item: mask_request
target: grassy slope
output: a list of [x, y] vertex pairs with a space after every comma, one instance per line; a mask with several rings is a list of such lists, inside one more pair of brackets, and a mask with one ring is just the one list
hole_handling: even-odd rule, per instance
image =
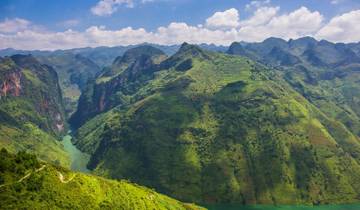
[[0, 125], [0, 147], [8, 150], [13, 153], [20, 151], [25, 151], [33, 153], [37, 155], [40, 159], [59, 165], [66, 166], [70, 166], [70, 160], [67, 153], [65, 152], [61, 143], [52, 136], [43, 131], [36, 126], [30, 123], [25, 123], [22, 128], [10, 127], [4, 125]]
[[[36, 153], [42, 159], [47, 161], [65, 166], [69, 165], [69, 158], [60, 142], [56, 139], [60, 133], [54, 124], [62, 122], [56, 120], [63, 119], [61, 101], [61, 95], [57, 85], [53, 85], [57, 82], [56, 74], [46, 67], [39, 64], [30, 57], [23, 56], [24, 60], [22, 65], [30, 65], [32, 61], [34, 66], [27, 68], [22, 67], [18, 65], [10, 58], [6, 58], [0, 65], [0, 81], [2, 85], [8, 79], [10, 74], [17, 71], [20, 78], [20, 95], [16, 96], [9, 94], [0, 98], [0, 146], [5, 148], [12, 152], [24, 150]], [[58, 119], [54, 118], [61, 117]]]
[[288, 68], [284, 70], [284, 78], [299, 92], [321, 110], [328, 116], [341, 122], [351, 130], [355, 135], [360, 136], [360, 111], [359, 107], [360, 103], [360, 88], [358, 83], [360, 76], [358, 72], [354, 69], [343, 67], [339, 69], [333, 70], [311, 67], [313, 66], [308, 66], [302, 71], [300, 71], [295, 68]]
[[[33, 209], [96, 209], [201, 209], [200, 207], [190, 204], [185, 204], [144, 187], [125, 181], [115, 181], [109, 180], [95, 176], [72, 172], [66, 169], [42, 162], [38, 162], [34, 156], [24, 153], [20, 153], [15, 156], [1, 150], [0, 170], [0, 200], [0, 209], [21, 209], [30, 207]], [[31, 172], [30, 176], [19, 183], [17, 181], [22, 177]], [[65, 177], [61, 183], [59, 172]]]
[[[360, 145], [358, 139], [341, 123], [326, 115], [295, 91], [275, 72], [264, 68], [245, 58], [206, 52], [191, 48], [170, 58], [167, 62], [175, 61], [165, 69], [156, 73], [155, 78], [141, 87], [132, 97], [134, 102], [132, 106], [112, 110], [111, 114], [102, 114], [102, 121], [91, 120], [79, 130], [79, 145], [89, 152], [94, 153], [90, 165], [100, 174], [115, 178], [125, 178], [152, 187], [162, 192], [180, 199], [191, 201], [220, 202], [265, 203], [338, 203], [358, 201], [360, 193], [360, 167], [359, 163]], [[178, 68], [190, 58], [191, 69]], [[97, 151], [85, 145], [98, 145]], [[136, 98], [145, 98], [140, 101]]]

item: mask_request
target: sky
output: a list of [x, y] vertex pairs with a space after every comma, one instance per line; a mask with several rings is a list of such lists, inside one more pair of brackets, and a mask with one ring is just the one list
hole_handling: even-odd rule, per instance
[[32, 50], [36, 49], [45, 50], [66, 49], [84, 47], [111, 46], [137, 44], [146, 42], [166, 45], [179, 44], [186, 42], [197, 44], [204, 43], [220, 45], [228, 45], [235, 41], [258, 42], [270, 37], [278, 37], [286, 40], [299, 38], [305, 36], [311, 36], [319, 40], [324, 39], [334, 42], [343, 42], [347, 43], [360, 41], [360, 0], [60, 0], [0, 0], [0, 49], [9, 48]]

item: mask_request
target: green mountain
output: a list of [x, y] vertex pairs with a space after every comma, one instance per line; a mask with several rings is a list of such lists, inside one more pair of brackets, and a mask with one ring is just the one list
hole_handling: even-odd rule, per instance
[[[288, 42], [282, 41], [282, 52], [277, 51], [278, 47], [273, 47], [271, 57], [264, 56], [261, 62], [267, 65], [271, 65], [278, 69], [278, 73], [299, 93], [328, 116], [340, 122], [344, 125], [356, 136], [360, 136], [360, 108], [359, 77], [360, 58], [353, 50], [352, 45], [339, 44], [335, 44], [325, 41], [318, 42], [312, 38], [303, 38], [296, 40], [291, 40]], [[241, 47], [238, 42], [233, 44], [229, 49], [236, 49], [238, 48], [245, 49], [246, 54], [229, 51], [230, 54], [244, 55], [249, 54], [255, 55], [258, 57], [262, 57], [269, 41]]]
[[13, 155], [2, 149], [0, 152], [1, 159], [0, 160], [0, 209], [39, 209], [177, 209], [203, 209], [192, 204], [186, 204], [173, 199], [149, 189], [126, 181], [115, 181], [109, 180], [95, 176], [72, 172], [64, 168], [43, 162], [38, 161], [35, 156], [23, 152]]
[[[113, 178], [130, 180], [182, 200], [196, 202], [284, 204], [304, 203], [311, 204], [360, 202], [360, 148], [355, 109], [359, 107], [358, 93], [358, 73], [355, 68], [350, 68], [348, 77], [352, 83], [339, 83], [336, 75], [333, 81], [326, 79], [320, 84], [314, 82], [333, 70], [323, 69], [315, 75], [301, 68], [297, 63], [310, 62], [304, 52], [310, 49], [301, 45], [292, 51], [288, 47], [289, 43], [279, 39], [270, 39], [262, 43], [244, 45], [239, 51], [255, 60], [244, 57], [207, 51], [193, 45], [183, 44], [177, 53], [166, 59], [154, 59], [159, 54], [140, 50], [132, 56], [131, 62], [109, 70], [109, 76], [101, 75], [89, 85], [80, 98], [78, 109], [70, 122], [79, 127], [75, 142], [78, 147], [91, 155], [89, 166], [97, 174]], [[348, 50], [340, 47], [337, 62], [327, 60], [330, 53], [324, 53], [317, 56], [329, 67], [346, 60], [340, 56]], [[356, 88], [344, 99], [337, 94], [346, 93], [344, 88]], [[321, 89], [312, 88], [311, 83], [317, 84], [328, 92], [313, 94]], [[319, 43], [318, 50], [328, 43]], [[301, 86], [308, 81], [310, 86]], [[311, 81], [307, 76], [316, 77]], [[313, 101], [317, 97], [323, 100]], [[237, 46], [232, 46], [234, 53]], [[266, 66], [255, 61], [264, 62]], [[317, 49], [310, 45], [312, 50]]]
[[39, 63], [34, 57], [27, 55], [16, 55], [9, 57], [0, 58], [0, 146], [4, 147], [13, 152], [17, 151], [26, 150], [38, 154], [41, 159], [63, 165], [68, 165], [69, 161], [68, 156], [61, 145], [56, 138], [65, 132], [66, 126], [62, 98], [57, 75], [55, 71], [50, 67]]
[[41, 63], [46, 64], [53, 67], [57, 73], [59, 77], [59, 82], [63, 97], [65, 108], [66, 113], [69, 117], [76, 109], [77, 103], [80, 96], [81, 92], [85, 87], [88, 80], [93, 79], [101, 70], [101, 68], [91, 60], [79, 54], [75, 54], [66, 52], [56, 52], [43, 55], [37, 55], [36, 57]]
[[[70, 122], [74, 127], [78, 127], [84, 123], [85, 121], [99, 113], [110, 109], [120, 104], [127, 104], [130, 99], [126, 96], [137, 91], [137, 90], [142, 84], [153, 76], [152, 72], [156, 69], [156, 65], [166, 58], [166, 55], [159, 49], [149, 46], [141, 46], [129, 50], [122, 56], [117, 57], [110, 68], [106, 68], [96, 79], [94, 82], [89, 84], [80, 98], [77, 111], [73, 115], [70, 120]], [[134, 81], [133, 86], [125, 87], [122, 85], [130, 81]]]
[[[150, 46], [157, 48], [161, 50], [168, 55], [172, 55], [179, 49], [180, 45], [163, 45], [143, 43], [144, 44], [135, 45], [121, 46], [109, 47], [105, 46], [92, 48], [91, 47], [81, 48], [77, 48], [65, 50], [48, 51], [38, 50], [18, 50], [10, 48], [0, 50], [0, 56], [9, 56], [17, 54], [31, 54], [37, 57], [44, 57], [64, 54], [68, 54], [79, 55], [88, 59], [92, 61], [96, 64], [102, 68], [110, 66], [113, 62], [118, 56], [122, 56], [127, 50], [137, 47], [145, 45]], [[199, 47], [213, 51], [224, 52], [227, 50], [228, 46], [217, 46], [213, 44], [200, 44]]]

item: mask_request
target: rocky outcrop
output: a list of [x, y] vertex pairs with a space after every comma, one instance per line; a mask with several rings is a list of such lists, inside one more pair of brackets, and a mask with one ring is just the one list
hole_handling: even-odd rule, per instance
[[130, 95], [134, 93], [140, 85], [140, 84], [129, 87], [125, 85], [135, 80], [142, 76], [142, 82], [144, 82], [152, 77], [152, 73], [159, 69], [159, 62], [166, 58], [166, 56], [162, 51], [150, 46], [141, 46], [128, 51], [122, 56], [116, 58], [111, 68], [106, 70], [95, 80], [89, 82], [87, 87], [80, 97], [77, 110], [70, 119], [71, 125], [76, 128], [83, 124], [85, 121], [98, 114], [108, 110], [116, 106], [121, 105], [126, 103], [121, 95]]
[[64, 115], [62, 100], [57, 73], [49, 66], [41, 64], [32, 55], [14, 55], [14, 56], [2, 58], [0, 61], [0, 101], [1, 99], [0, 109], [6, 112], [16, 112], [14, 113], [8, 113], [16, 119], [13, 120], [24, 122], [28, 121], [35, 124], [40, 128], [50, 133], [59, 134], [63, 132], [65, 128]]
[[22, 76], [20, 72], [11, 72], [11, 73], [5, 76], [5, 80], [2, 83], [0, 91], [0, 96], [3, 97], [10, 95], [15, 96], [20, 96], [21, 86], [21, 78]]

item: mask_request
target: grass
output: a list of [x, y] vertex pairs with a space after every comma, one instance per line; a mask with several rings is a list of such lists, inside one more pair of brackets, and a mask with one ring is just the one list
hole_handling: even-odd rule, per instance
[[40, 64], [30, 56], [17, 56], [20, 58], [16, 62], [10, 57], [0, 62], [0, 69], [4, 65], [10, 66], [11, 68], [0, 74], [0, 83], [9, 80], [15, 80], [10, 75], [15, 72], [19, 72], [15, 76], [19, 77], [19, 95], [9, 94], [5, 97], [1, 97], [0, 102], [0, 146], [5, 148], [12, 152], [25, 151], [31, 152], [37, 154], [39, 158], [58, 165], [69, 166], [70, 160], [63, 147], [58, 140], [65, 130], [60, 131], [57, 126], [63, 124], [65, 129], [64, 114], [61, 95], [58, 84], [57, 75], [51, 68]]
[[[3, 185], [0, 189], [0, 197], [2, 201], [0, 204], [0, 209], [15, 209], [30, 208], [37, 209], [41, 208], [62, 209], [175, 209], [203, 209], [193, 204], [186, 204], [156, 192], [152, 190], [124, 180], [118, 181], [114, 181], [91, 175], [87, 175], [70, 171], [64, 168], [37, 161], [35, 156], [24, 153], [19, 153], [13, 156], [2, 149], [0, 164], [0, 177]], [[59, 178], [59, 172], [63, 175], [68, 182], [62, 183]], [[32, 174], [21, 182], [15, 182], [28, 173]], [[38, 170], [42, 164], [43, 170]]]
[[[91, 150], [92, 158], [89, 166], [101, 175], [119, 179], [126, 178], [182, 200], [193, 202], [229, 202], [249, 204], [259, 203], [270, 204], [304, 204], [349, 203], [358, 201], [360, 193], [356, 184], [360, 176], [358, 157], [359, 152], [357, 139], [349, 129], [337, 120], [340, 116], [328, 114], [326, 109], [320, 110], [318, 105], [307, 98], [308, 94], [301, 94], [300, 89], [292, 88], [298, 83], [303, 84], [302, 80], [296, 81], [283, 80], [283, 73], [265, 67], [245, 58], [204, 51], [194, 47], [186, 46], [159, 66], [166, 66], [145, 79], [141, 75], [134, 81], [127, 81], [120, 90], [113, 90], [112, 94], [127, 97], [126, 103], [121, 102], [108, 112], [104, 112], [86, 123], [78, 130], [78, 145], [88, 152], [90, 145], [96, 145], [97, 150]], [[308, 88], [309, 94], [316, 97], [322, 94], [321, 90]]]

